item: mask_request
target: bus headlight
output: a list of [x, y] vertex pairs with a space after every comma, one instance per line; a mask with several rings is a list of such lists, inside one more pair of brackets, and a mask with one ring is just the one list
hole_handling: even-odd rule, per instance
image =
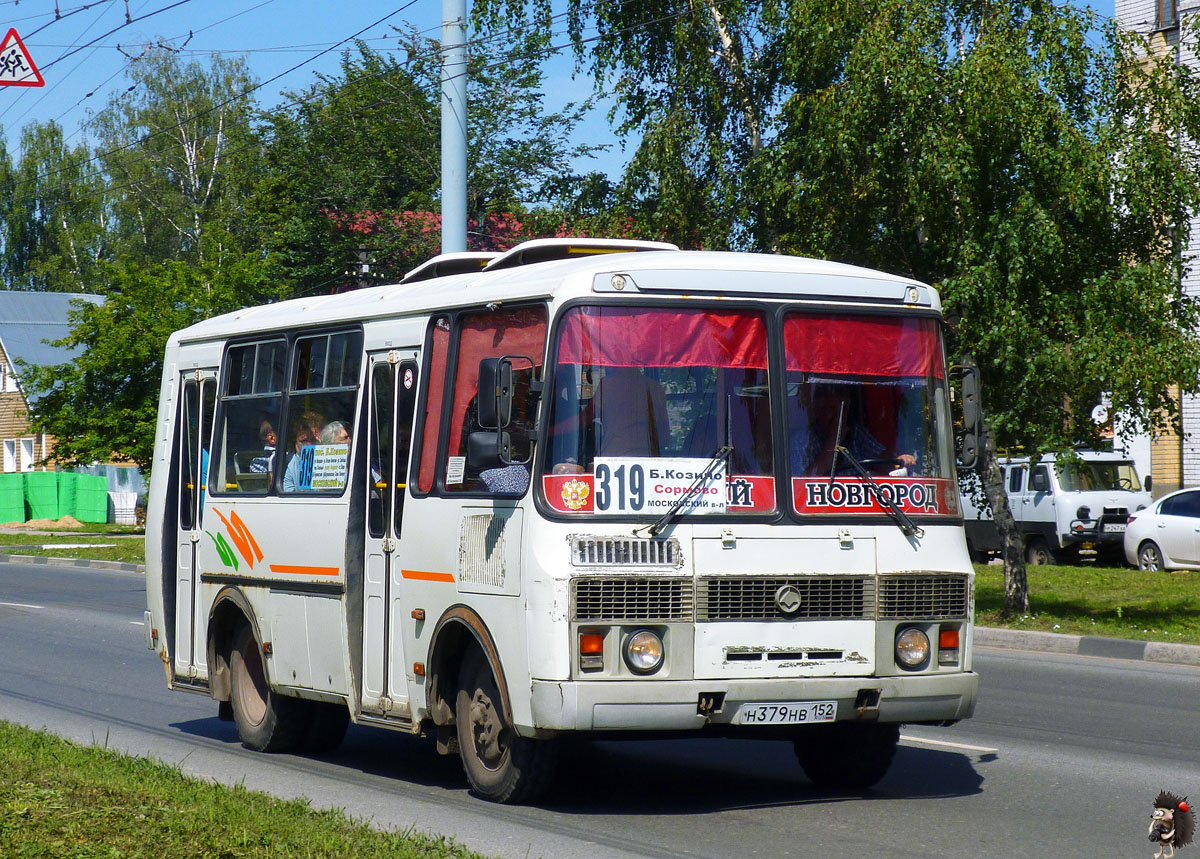
[[895, 651], [898, 664], [906, 668], [918, 668], [922, 666], [928, 661], [930, 654], [930, 641], [925, 632], [918, 628], [910, 627], [899, 632], [896, 638]]
[[662, 640], [656, 633], [649, 630], [641, 630], [632, 634], [626, 639], [623, 649], [623, 659], [630, 670], [637, 674], [651, 674], [660, 668], [664, 660], [664, 648]]

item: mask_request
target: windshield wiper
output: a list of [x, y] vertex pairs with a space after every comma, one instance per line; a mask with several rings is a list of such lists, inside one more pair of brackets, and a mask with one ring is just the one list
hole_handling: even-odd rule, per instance
[[719, 448], [703, 468], [695, 481], [685, 492], [681, 494], [666, 512], [658, 519], [649, 525], [635, 528], [633, 532], [635, 536], [643, 536], [641, 532], [646, 532], [646, 536], [653, 538], [663, 531], [673, 520], [685, 504], [693, 497], [699, 493], [700, 488], [709, 477], [712, 470], [719, 463], [725, 462], [733, 451], [732, 445], [726, 444]]
[[[895, 521], [903, 533], [907, 536], [919, 538], [923, 537], [924, 531], [912, 521], [904, 511], [889, 497], [882, 490], [880, 486], [862, 464], [848, 449], [841, 445], [837, 445], [834, 454], [835, 467], [838, 454], [844, 455], [857, 473], [871, 489], [879, 502]], [[831, 471], [830, 480], [832, 485], [835, 473]]]

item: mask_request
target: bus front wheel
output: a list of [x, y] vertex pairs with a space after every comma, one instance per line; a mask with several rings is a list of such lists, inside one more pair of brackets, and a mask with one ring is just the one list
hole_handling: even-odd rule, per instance
[[494, 674], [481, 653], [474, 651], [463, 662], [455, 704], [456, 728], [461, 757], [466, 775], [473, 792], [489, 801], [510, 804], [535, 800], [547, 789], [552, 779], [557, 758], [557, 749], [553, 741], [541, 741], [519, 737], [507, 721]]
[[239, 738], [246, 747], [255, 751], [284, 752], [296, 749], [304, 738], [309, 722], [305, 701], [280, 695], [269, 688], [266, 676], [261, 649], [249, 625], [244, 622], [235, 635], [230, 657], [231, 707]]
[[859, 790], [871, 787], [885, 776], [893, 760], [899, 740], [899, 725], [892, 723], [864, 722], [836, 722], [831, 725], [814, 725], [794, 740], [795, 753], [805, 774], [818, 788], [842, 790]]

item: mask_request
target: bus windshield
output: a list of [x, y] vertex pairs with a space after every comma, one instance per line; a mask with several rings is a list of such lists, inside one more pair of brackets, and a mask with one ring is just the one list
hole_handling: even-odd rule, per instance
[[[547, 392], [550, 428], [542, 453], [544, 498], [557, 513], [663, 514], [683, 494], [696, 494], [681, 514], [764, 514], [777, 510], [776, 469], [789, 474], [795, 513], [885, 513], [874, 492], [888, 492], [906, 513], [956, 513], [945, 367], [938, 323], [928, 318], [799, 313], [785, 315], [782, 334], [786, 377], [777, 389], [769, 377], [768, 320], [762, 311], [650, 307], [580, 306], [566, 311], [553, 351], [553, 390]], [[856, 461], [879, 480], [865, 488], [851, 461]], [[782, 425], [788, 448], [775, 450], [773, 424]]]
[[[874, 477], [895, 502], [908, 513], [957, 513], [953, 495], [953, 460], [945, 367], [938, 324], [933, 319], [866, 315], [796, 313], [785, 316], [783, 332], [786, 374], [788, 459], [792, 483], [794, 507], [797, 513], [874, 512], [879, 503], [856, 482], [857, 464]], [[847, 486], [840, 475], [851, 475]]]

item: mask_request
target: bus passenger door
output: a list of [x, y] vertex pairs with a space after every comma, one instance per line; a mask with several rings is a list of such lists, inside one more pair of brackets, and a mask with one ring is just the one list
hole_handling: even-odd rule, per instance
[[370, 395], [368, 456], [362, 458], [368, 484], [364, 581], [362, 703], [363, 710], [401, 718], [408, 716], [407, 664], [403, 648], [403, 626], [406, 616], [401, 599], [401, 566], [396, 556], [406, 485], [418, 370], [418, 353], [414, 350], [394, 350], [370, 356]]
[[174, 674], [179, 677], [195, 678], [206, 666], [205, 637], [208, 607], [200, 604], [199, 595], [200, 572], [197, 568], [198, 552], [202, 536], [208, 464], [216, 396], [216, 369], [188, 371], [182, 375], [177, 445], [177, 498]]

